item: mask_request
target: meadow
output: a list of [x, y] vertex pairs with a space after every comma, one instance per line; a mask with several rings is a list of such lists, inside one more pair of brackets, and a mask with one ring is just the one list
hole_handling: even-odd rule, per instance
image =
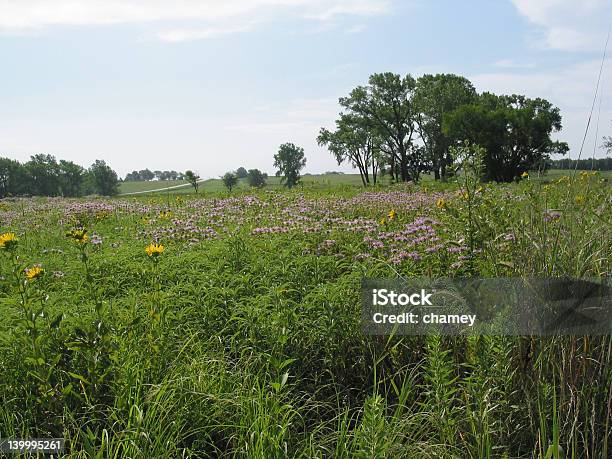
[[608, 178], [593, 172], [550, 175], [546, 181], [528, 177], [514, 184], [479, 184], [460, 177], [456, 182], [386, 185], [364, 190], [353, 183], [309, 182], [290, 191], [271, 186], [258, 190], [239, 188], [232, 193], [205, 187], [197, 196], [186, 191], [109, 199], [14, 198], [0, 201], [0, 436], [4, 438], [65, 437], [67, 458], [173, 458], [177, 457], [334, 458], [608, 458], [612, 401], [611, 336], [365, 336], [361, 330], [359, 288], [362, 277], [561, 276], [610, 277], [611, 197]]

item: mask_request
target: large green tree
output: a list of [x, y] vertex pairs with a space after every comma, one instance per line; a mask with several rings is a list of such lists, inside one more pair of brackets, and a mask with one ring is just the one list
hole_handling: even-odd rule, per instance
[[274, 157], [274, 165], [278, 170], [275, 176], [281, 176], [281, 182], [289, 188], [291, 188], [298, 184], [300, 179], [300, 172], [306, 164], [304, 149], [295, 145], [292, 143], [285, 143], [280, 146], [278, 152]]
[[381, 140], [379, 147], [394, 179], [418, 181], [420, 173], [425, 167], [422, 156], [414, 144], [416, 128], [417, 112], [412, 99], [416, 86], [416, 80], [410, 75], [402, 76], [388, 72], [371, 75], [367, 86], [360, 86], [356, 88], [346, 97], [340, 99], [340, 104], [346, 112], [356, 115], [367, 121], [371, 134]]
[[27, 192], [33, 195], [50, 196], [58, 196], [60, 193], [59, 166], [54, 156], [46, 154], [38, 154], [33, 156], [24, 166], [27, 174]]
[[60, 160], [58, 170], [59, 168], [59, 184], [62, 195], [66, 197], [75, 197], [81, 195], [85, 176], [85, 172], [84, 168], [70, 161]]
[[8, 196], [13, 196], [27, 193], [28, 176], [24, 166], [17, 161], [8, 158], [0, 157], [0, 198]]
[[443, 132], [443, 122], [445, 115], [455, 110], [460, 106], [473, 103], [478, 95], [469, 80], [461, 76], [450, 74], [426, 74], [417, 79], [414, 95], [414, 102], [418, 129], [422, 140], [425, 146], [426, 155], [431, 164], [435, 179], [446, 179], [447, 168], [453, 162], [449, 154], [449, 148], [454, 140]]
[[98, 194], [106, 196], [112, 196], [118, 194], [118, 177], [115, 171], [110, 168], [103, 160], [96, 160], [90, 167], [88, 171], [92, 179], [95, 191]]
[[444, 117], [443, 130], [446, 136], [456, 139], [467, 140], [486, 148], [484, 180], [492, 180], [500, 182], [507, 182], [516, 179], [524, 172], [535, 168], [549, 159], [551, 154], [564, 154], [569, 150], [566, 142], [552, 141], [551, 134], [561, 129], [561, 117], [559, 109], [546, 100], [541, 98], [531, 99], [521, 95], [499, 96], [489, 93], [483, 93], [475, 103], [461, 106]]

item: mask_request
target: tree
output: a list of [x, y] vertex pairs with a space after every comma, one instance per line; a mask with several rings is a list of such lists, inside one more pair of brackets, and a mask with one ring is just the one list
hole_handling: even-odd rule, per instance
[[378, 162], [375, 153], [379, 148], [373, 135], [368, 126], [367, 121], [361, 117], [351, 114], [341, 114], [340, 117], [336, 122], [336, 130], [332, 132], [322, 127], [316, 141], [321, 146], [325, 145], [334, 155], [339, 166], [346, 160], [350, 162], [352, 166], [358, 168], [363, 185], [366, 186], [370, 184], [370, 166], [371, 168], [373, 183], [376, 184], [378, 168]]
[[57, 196], [60, 194], [59, 179], [59, 166], [55, 158], [52, 155], [38, 154], [31, 157], [31, 159], [24, 165], [27, 173], [27, 191], [33, 195], [50, 196]]
[[260, 188], [266, 185], [267, 174], [263, 173], [257, 169], [252, 169], [248, 171], [247, 180], [250, 187]]
[[236, 174], [232, 172], [227, 172], [222, 178], [222, 180], [227, 189], [231, 192], [238, 182], [238, 178]]
[[199, 184], [200, 176], [196, 174], [192, 171], [191, 170], [187, 170], [184, 175], [185, 178], [191, 185], [195, 190], [196, 194], [198, 193]]
[[248, 175], [248, 174], [247, 170], [243, 167], [239, 167], [236, 171], [235, 175], [236, 175], [238, 179], [242, 179], [247, 177]]
[[440, 74], [434, 75], [426, 74], [417, 79], [414, 95], [414, 102], [418, 129], [422, 140], [436, 180], [441, 178], [446, 180], [446, 168], [452, 164], [452, 158], [449, 153], [449, 148], [453, 143], [453, 139], [446, 135], [442, 130], [444, 116], [463, 105], [473, 103], [477, 96], [475, 89], [469, 80], [463, 77], [452, 74]]
[[143, 170], [139, 171], [139, 174], [140, 180], [149, 181], [154, 179], [155, 178], [155, 174], [151, 171], [148, 169]]
[[289, 189], [298, 184], [300, 177], [299, 171], [306, 165], [306, 160], [303, 148], [297, 146], [292, 143], [286, 143], [281, 145], [278, 152], [274, 157], [274, 165], [278, 170], [275, 176], [282, 176], [281, 180]]
[[84, 168], [70, 161], [60, 160], [59, 165], [59, 184], [62, 196], [67, 197], [75, 197], [81, 195], [83, 182], [84, 182], [85, 172]]
[[137, 171], [132, 171], [132, 172], [127, 174], [125, 178], [125, 181], [141, 181], [142, 179], [139, 172]]
[[444, 117], [443, 130], [445, 134], [455, 139], [467, 140], [486, 148], [484, 180], [493, 180], [499, 182], [508, 182], [518, 178], [525, 171], [536, 168], [538, 164], [544, 164], [551, 154], [565, 154], [569, 149], [565, 142], [553, 141], [549, 136], [562, 128], [559, 108], [553, 107], [551, 103], [541, 98], [531, 99], [519, 95], [499, 96], [484, 92], [475, 103], [461, 106]]
[[26, 188], [28, 182], [27, 179], [27, 174], [24, 166], [17, 161], [7, 158], [0, 157], [0, 198], [18, 195], [29, 192]]
[[378, 145], [385, 162], [389, 167], [393, 178], [399, 178], [403, 181], [418, 181], [420, 172], [425, 168], [421, 158], [410, 155], [416, 151], [412, 148], [416, 127], [416, 113], [412, 98], [416, 85], [416, 81], [410, 74], [404, 77], [388, 72], [370, 76], [368, 85], [355, 88], [347, 97], [340, 99], [340, 104], [345, 110], [366, 120], [370, 134], [379, 139]]
[[106, 196], [112, 196], [118, 194], [118, 177], [115, 171], [110, 168], [103, 160], [96, 160], [90, 167], [88, 171], [94, 187], [95, 193]]

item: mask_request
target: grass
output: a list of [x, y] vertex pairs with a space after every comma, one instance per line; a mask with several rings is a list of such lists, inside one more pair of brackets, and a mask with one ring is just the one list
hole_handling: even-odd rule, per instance
[[[0, 233], [15, 232], [19, 240], [0, 249], [0, 437], [65, 437], [68, 458], [246, 457], [250, 458], [319, 457], [511, 458], [608, 457], [612, 341], [610, 337], [568, 336], [544, 338], [524, 336], [366, 336], [361, 331], [359, 289], [361, 277], [430, 276], [610, 276], [610, 189], [601, 175], [584, 174], [545, 183], [532, 179], [509, 185], [487, 185], [466, 197], [462, 183], [385, 186], [365, 191], [349, 184], [316, 182], [294, 190], [206, 190], [205, 197], [185, 194], [101, 199], [13, 199], [0, 202]], [[148, 257], [144, 249], [155, 239], [165, 246], [161, 255]], [[394, 238], [404, 230], [418, 239], [409, 247]], [[27, 280], [25, 269], [40, 264], [44, 272]], [[392, 208], [398, 217], [380, 224]], [[85, 226], [87, 238], [73, 230]]]
[[[185, 181], [131, 181], [121, 182], [119, 188], [120, 194], [159, 190], [159, 194], [164, 194], [164, 187], [184, 186], [184, 188], [167, 190], [172, 194], [193, 194], [193, 188]], [[302, 177], [302, 186], [309, 188], [315, 187], [326, 188], [337, 186], [350, 186], [361, 187], [362, 183], [359, 174], [308, 174]], [[214, 193], [223, 192], [225, 188], [221, 179], [207, 179], [200, 186], [200, 192], [205, 193], [210, 192]], [[533, 177], [534, 180], [549, 181], [554, 181], [565, 175], [571, 176], [574, 171], [560, 170], [551, 170], [541, 177]], [[279, 177], [272, 176], [267, 179], [268, 189], [278, 190], [283, 188]], [[236, 188], [240, 190], [248, 190], [249, 186], [245, 179], [241, 179]], [[600, 173], [602, 177], [610, 180], [612, 176], [612, 171], [605, 171]], [[390, 185], [389, 177], [380, 177], [379, 182], [383, 185]], [[422, 179], [425, 183], [434, 180], [431, 175], [425, 174]]]

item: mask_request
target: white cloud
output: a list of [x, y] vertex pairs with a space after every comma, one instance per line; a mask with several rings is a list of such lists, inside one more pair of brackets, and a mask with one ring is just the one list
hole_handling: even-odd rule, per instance
[[496, 67], [510, 69], [525, 69], [534, 68], [536, 64], [532, 63], [518, 62], [512, 59], [503, 59], [496, 61], [493, 65]]
[[[244, 23], [252, 24], [266, 20], [274, 20], [286, 15], [320, 21], [328, 21], [340, 16], [370, 16], [384, 13], [389, 10], [391, 0], [126, 0], [56, 0], [52, 2], [47, 0], [0, 0], [0, 31], [16, 33], [53, 26], [93, 26], [120, 24], [180, 23], [187, 23], [190, 27], [178, 27], [165, 31], [159, 32], [159, 37], [170, 41], [203, 38], [246, 30]], [[193, 27], [194, 22], [199, 25]]]
[[535, 25], [541, 28], [542, 35], [538, 37], [538, 43], [547, 48], [569, 51], [600, 51], [603, 47], [612, 14], [612, 2], [606, 0], [511, 0], [519, 12]]

